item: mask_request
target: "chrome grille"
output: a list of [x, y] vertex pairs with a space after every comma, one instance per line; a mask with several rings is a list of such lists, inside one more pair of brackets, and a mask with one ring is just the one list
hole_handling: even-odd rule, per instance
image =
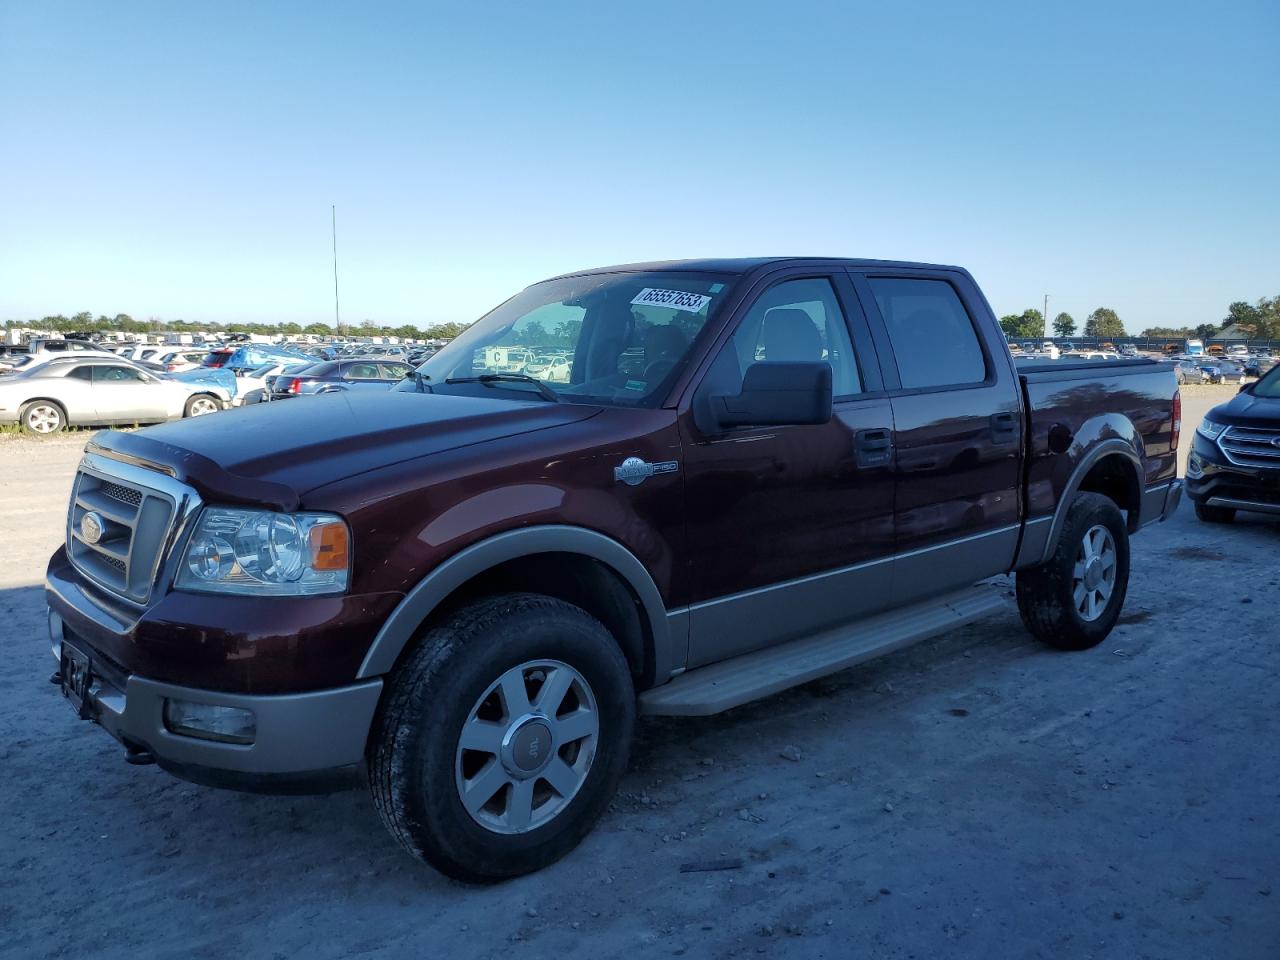
[[[68, 518], [66, 546], [69, 558], [78, 571], [100, 586], [135, 603], [144, 604], [150, 599], [163, 553], [180, 506], [171, 494], [142, 484], [122, 482], [90, 466], [87, 457], [75, 478]], [[92, 513], [94, 517], [86, 526], [85, 517]]]
[[100, 489], [104, 495], [136, 507], [140, 505], [143, 497], [141, 490], [109, 482], [103, 482]]
[[1259, 428], [1238, 426], [1231, 426], [1223, 433], [1218, 442], [1220, 448], [1229, 461], [1237, 465], [1258, 468], [1280, 469], [1280, 429]]

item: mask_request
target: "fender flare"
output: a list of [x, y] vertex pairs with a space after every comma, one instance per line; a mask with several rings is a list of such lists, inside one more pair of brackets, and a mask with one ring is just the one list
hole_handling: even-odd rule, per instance
[[357, 673], [358, 681], [387, 674], [422, 624], [439, 605], [468, 581], [503, 562], [543, 553], [570, 553], [588, 557], [605, 565], [629, 586], [639, 600], [651, 640], [655, 677], [666, 678], [674, 669], [672, 642], [666, 608], [658, 588], [643, 563], [622, 544], [593, 530], [565, 525], [529, 526], [501, 533], [467, 547], [439, 565], [407, 593], [380, 628]]
[[1114, 437], [1102, 441], [1092, 447], [1076, 465], [1054, 511], [1053, 519], [1043, 552], [1036, 563], [1045, 563], [1050, 559], [1056, 548], [1063, 529], [1071, 502], [1091, 469], [1105, 457], [1118, 454], [1130, 462], [1138, 486], [1139, 502], [1141, 504], [1142, 484], [1142, 460], [1129, 441]]

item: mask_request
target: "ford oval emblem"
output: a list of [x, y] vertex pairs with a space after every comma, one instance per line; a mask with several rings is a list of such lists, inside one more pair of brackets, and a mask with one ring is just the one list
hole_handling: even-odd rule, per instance
[[101, 516], [91, 511], [83, 516], [80, 523], [80, 533], [83, 540], [90, 544], [97, 544], [101, 539], [105, 528], [105, 524]]

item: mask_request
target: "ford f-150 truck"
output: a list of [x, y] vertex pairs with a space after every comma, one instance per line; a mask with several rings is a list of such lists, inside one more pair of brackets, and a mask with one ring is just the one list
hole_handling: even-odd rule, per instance
[[[956, 627], [1003, 607], [988, 578], [1016, 572], [1017, 605], [1029, 630], [1057, 649], [1088, 649], [1106, 637], [1120, 614], [1129, 575], [1129, 535], [1176, 508], [1179, 394], [1169, 366], [1143, 361], [1014, 363], [990, 307], [968, 273], [955, 267], [863, 260], [777, 258], [641, 264], [580, 272], [535, 284], [494, 309], [388, 393], [340, 394], [91, 439], [74, 482], [64, 543], [47, 566], [47, 598], [57, 682], [81, 718], [97, 722], [125, 746], [127, 757], [202, 783], [258, 790], [317, 790], [363, 778], [386, 825], [410, 852], [455, 877], [486, 881], [533, 871], [570, 851], [606, 808], [625, 768], [636, 714], [697, 715], [722, 711]], [[509, 359], [561, 355], [569, 368], [541, 378]]]

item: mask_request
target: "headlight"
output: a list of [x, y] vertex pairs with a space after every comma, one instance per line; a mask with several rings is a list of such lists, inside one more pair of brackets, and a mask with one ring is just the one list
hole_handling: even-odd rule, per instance
[[331, 514], [278, 512], [207, 506], [202, 513], [189, 542], [176, 579], [176, 587], [206, 592], [285, 596], [339, 593], [347, 588], [349, 576], [349, 534], [344, 520]]
[[1197, 433], [1209, 440], [1213, 441], [1217, 439], [1222, 433], [1226, 429], [1226, 425], [1203, 419], [1197, 429]]

